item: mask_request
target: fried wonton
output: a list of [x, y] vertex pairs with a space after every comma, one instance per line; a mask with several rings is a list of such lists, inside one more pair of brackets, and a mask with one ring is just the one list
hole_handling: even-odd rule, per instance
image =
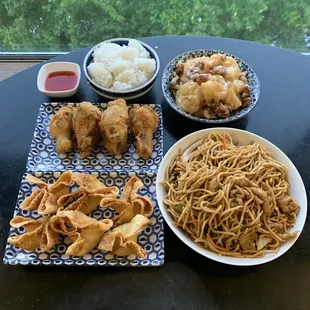
[[47, 200], [48, 194], [47, 190], [45, 189], [40, 188], [32, 192], [32, 194], [23, 201], [20, 206], [20, 209], [29, 211], [36, 210], [38, 209], [41, 204], [45, 204], [46, 200]]
[[130, 222], [137, 214], [141, 214], [147, 217], [151, 216], [153, 212], [153, 206], [152, 202], [150, 198], [146, 196], [138, 196], [137, 191], [144, 185], [138, 177], [134, 176], [129, 180], [125, 186], [123, 191], [119, 199], [103, 198], [100, 202], [100, 207], [105, 208], [112, 208], [119, 213], [113, 219], [114, 224], [117, 225]]
[[[138, 196], [137, 191], [144, 185], [138, 177], [132, 177], [127, 183], [119, 199], [115, 199], [120, 191], [115, 186], [107, 187], [93, 175], [81, 173], [72, 173], [72, 171], [65, 171], [54, 184], [48, 184], [33, 175], [27, 175], [25, 180], [38, 186], [36, 190], [20, 204], [20, 208], [29, 211], [37, 210], [40, 215], [47, 215], [35, 220], [19, 216], [14, 217], [10, 223], [14, 228], [25, 227], [26, 233], [8, 238], [9, 242], [16, 246], [30, 251], [40, 248], [42, 252], [50, 250], [55, 244], [59, 243], [59, 234], [65, 235], [71, 242], [67, 249], [66, 254], [72, 256], [82, 256], [91, 251], [100, 244], [100, 249], [122, 256], [133, 254], [142, 258], [146, 258], [146, 253], [137, 243], [137, 236], [150, 222], [148, 218], [153, 213], [153, 204], [148, 196]], [[107, 232], [113, 225], [113, 221], [109, 219], [97, 220], [86, 215], [92, 212], [99, 204], [104, 208], [111, 207], [119, 213], [113, 218], [115, 227], [112, 232]], [[70, 193], [70, 187], [74, 182], [80, 187], [75, 191]]]
[[107, 187], [94, 176], [89, 174], [75, 173], [73, 175], [73, 180], [80, 186], [78, 190], [74, 192], [64, 195], [59, 198], [57, 202], [58, 206], [67, 210], [77, 210], [87, 214], [91, 213], [95, 209], [96, 209], [102, 199], [115, 199], [117, 196], [119, 191], [117, 187]]
[[123, 224], [114, 228], [111, 232], [104, 234], [98, 247], [101, 251], [107, 251], [120, 256], [125, 256], [133, 254], [141, 258], [146, 258], [147, 255], [144, 249], [143, 249], [137, 244], [137, 240], [138, 234], [142, 231], [151, 223], [149, 219], [141, 214], [137, 214], [131, 221], [131, 222]]
[[58, 243], [59, 243], [58, 233], [51, 229], [49, 221], [51, 217], [42, 217], [36, 220], [30, 218], [26, 218], [21, 216], [16, 216], [10, 221], [10, 225], [15, 228], [24, 227], [27, 231], [23, 234], [8, 238], [8, 240], [11, 244], [29, 251], [32, 251], [38, 248], [40, 248], [42, 252], [48, 251]]
[[115, 198], [118, 194], [118, 187], [107, 187], [102, 189], [91, 192], [89, 192], [82, 190], [78, 190], [74, 192], [70, 193], [59, 198], [57, 202], [60, 207], [69, 210], [77, 210], [82, 212], [87, 215], [97, 208], [99, 204], [102, 199]]
[[25, 181], [29, 183], [35, 184], [39, 187], [47, 190], [49, 185], [40, 179], [32, 175], [28, 174], [27, 174], [25, 178]]
[[39, 215], [47, 215], [55, 213], [58, 209], [57, 200], [62, 196], [68, 193], [71, 185], [73, 181], [72, 178], [73, 174], [70, 170], [63, 173], [54, 184], [48, 184], [38, 178], [28, 174], [25, 179], [28, 182], [35, 184], [41, 188], [36, 190], [28, 197], [21, 203], [20, 208], [24, 210], [37, 210]]
[[73, 181], [72, 178], [73, 175], [71, 171], [67, 171], [62, 174], [54, 184], [50, 185], [48, 189], [49, 195], [47, 200], [43, 208], [39, 209], [38, 207], [38, 212], [40, 215], [51, 214], [56, 212], [59, 207], [57, 204], [57, 200], [62, 196], [68, 193], [71, 185]]
[[113, 223], [110, 219], [104, 219], [100, 221], [90, 217], [79, 211], [66, 211], [58, 211], [56, 215], [52, 217], [50, 221], [52, 229], [61, 234], [68, 236], [72, 243], [67, 249], [66, 254], [76, 256], [82, 256], [94, 249], [98, 244], [106, 231], [112, 227]]
[[121, 200], [130, 201], [134, 199], [137, 195], [137, 191], [142, 187], [143, 187], [143, 183], [142, 182], [138, 177], [134, 176], [133, 178], [132, 176], [125, 186], [122, 193], [120, 197]]
[[84, 189], [88, 191], [93, 191], [107, 187], [93, 175], [81, 173], [73, 173], [73, 181], [79, 185], [80, 189]]

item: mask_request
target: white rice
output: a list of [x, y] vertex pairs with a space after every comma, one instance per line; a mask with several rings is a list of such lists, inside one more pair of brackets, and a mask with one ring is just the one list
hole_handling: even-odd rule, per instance
[[156, 63], [154, 59], [140, 58], [135, 58], [133, 64], [133, 68], [139, 70], [143, 71], [149, 79], [151, 78], [154, 73], [156, 69]]
[[115, 77], [115, 81], [129, 84], [133, 86], [135, 88], [140, 86], [141, 85], [142, 85], [148, 81], [148, 79], [146, 75], [143, 71], [139, 70], [132, 69], [128, 69], [120, 73]]
[[110, 67], [110, 71], [113, 77], [115, 77], [121, 72], [131, 68], [131, 62], [127, 60], [119, 59], [117, 61], [112, 63]]
[[106, 43], [100, 45], [94, 50], [93, 55], [94, 62], [100, 62], [104, 63], [108, 61], [109, 62], [114, 60], [118, 58], [119, 57], [117, 53], [120, 49], [121, 51], [121, 46], [117, 44], [113, 43]]
[[123, 91], [124, 90], [132, 89], [134, 87], [130, 84], [116, 81], [113, 84], [112, 89], [115, 90]]
[[136, 40], [130, 40], [128, 44], [129, 47], [137, 49], [139, 52], [139, 56], [142, 58], [150, 58], [150, 55], [148, 51]]
[[127, 60], [128, 60], [132, 61], [135, 57], [139, 57], [139, 52], [136, 48], [126, 47], [128, 46], [123, 46], [123, 48], [119, 50], [118, 55], [119, 53], [120, 58]]
[[106, 69], [104, 64], [102, 63], [91, 63], [88, 67], [88, 72], [90, 76], [95, 82], [103, 87], [108, 88], [110, 88], [111, 87], [113, 83], [112, 76], [108, 70]]
[[129, 40], [128, 46], [123, 46], [113, 43], [103, 43], [94, 50], [93, 55], [93, 62], [88, 67], [88, 72], [91, 78], [99, 85], [103, 87], [121, 91], [132, 89], [143, 85], [152, 77], [156, 69], [156, 64], [155, 60], [150, 58], [149, 52], [136, 40]]

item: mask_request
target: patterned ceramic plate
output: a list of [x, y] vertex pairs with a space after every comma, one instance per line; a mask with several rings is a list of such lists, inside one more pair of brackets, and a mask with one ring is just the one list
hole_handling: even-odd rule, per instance
[[[95, 265], [100, 266], [156, 266], [164, 264], [164, 244], [163, 219], [156, 201], [155, 185], [156, 173], [152, 172], [143, 172], [139, 173], [129, 172], [93, 172], [92, 174], [102, 181], [108, 186], [116, 186], [121, 190], [131, 176], [136, 175], [143, 181], [144, 187], [139, 191], [143, 195], [148, 195], [152, 200], [155, 206], [153, 214], [151, 218], [152, 224], [141, 233], [138, 238], [139, 245], [144, 248], [147, 253], [147, 259], [136, 258], [133, 254], [126, 257], [120, 257], [110, 254], [105, 253], [96, 249], [87, 254], [82, 257], [70, 257], [64, 254], [68, 244], [66, 239], [54, 247], [51, 251], [43, 253], [39, 250], [33, 251], [27, 251], [16, 247], [8, 243], [5, 250], [4, 263], [15, 265], [17, 264], [28, 265], [86, 265], [91, 266]], [[35, 219], [39, 217], [36, 211], [24, 211], [19, 208], [21, 203], [37, 186], [25, 182], [23, 178], [18, 196], [17, 203], [15, 209], [14, 216], [20, 215], [21, 216], [30, 217]], [[47, 183], [54, 183], [56, 179], [60, 176], [60, 172], [38, 172], [32, 173]], [[114, 211], [109, 209], [103, 210], [99, 208], [92, 212], [91, 216], [97, 219], [109, 218], [113, 217]], [[9, 237], [24, 233], [24, 228], [10, 228]]]
[[[246, 63], [242, 60], [236, 56], [229, 53], [217, 50], [211, 50], [208, 49], [204, 50], [195, 50], [183, 53], [171, 60], [166, 67], [163, 72], [162, 81], [162, 89], [165, 97], [168, 102], [172, 108], [182, 115], [190, 119], [201, 122], [208, 123], [212, 123], [217, 124], [230, 122], [241, 118], [250, 112], [254, 108], [258, 101], [260, 93], [260, 83], [258, 77], [253, 69]], [[177, 63], [180, 61], [184, 62], [188, 59], [205, 56], [210, 56], [217, 53], [221, 53], [230, 56], [236, 60], [241, 70], [242, 71], [247, 73], [247, 77], [248, 83], [250, 87], [251, 97], [251, 101], [248, 107], [242, 109], [237, 111], [230, 116], [224, 119], [216, 119], [208, 120], [210, 119], [196, 117], [184, 111], [176, 104], [174, 95], [170, 90], [169, 85], [172, 78]]]
[[[133, 137], [129, 134], [129, 148], [127, 152], [119, 156], [112, 155], [104, 148], [102, 144], [95, 147], [91, 155], [86, 158], [81, 159], [77, 151], [73, 151], [66, 154], [60, 154], [56, 152], [55, 144], [55, 140], [50, 137], [49, 130], [49, 125], [51, 117], [64, 105], [76, 105], [73, 103], [43, 103], [40, 107], [35, 130], [29, 153], [26, 167], [27, 171], [52, 171], [75, 170], [132, 170], [143, 171], [141, 170], [154, 171], [156, 172], [163, 157], [163, 132], [162, 113], [160, 105], [149, 105], [159, 114], [159, 125], [157, 130], [153, 135], [153, 151], [152, 156], [148, 159], [143, 159], [137, 155], [133, 143]], [[106, 109], [106, 103], [95, 104], [102, 109]]]

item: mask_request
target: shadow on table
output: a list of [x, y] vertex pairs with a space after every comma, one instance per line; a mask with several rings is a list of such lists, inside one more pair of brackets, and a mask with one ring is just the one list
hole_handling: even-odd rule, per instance
[[168, 105], [165, 99], [162, 104], [164, 127], [168, 134], [170, 135], [177, 141], [187, 135], [196, 131], [209, 128], [223, 127], [227, 127], [240, 129], [244, 130], [247, 128], [248, 120], [248, 115], [236, 121], [228, 123], [220, 124], [207, 124], [193, 121], [184, 117], [178, 113]]

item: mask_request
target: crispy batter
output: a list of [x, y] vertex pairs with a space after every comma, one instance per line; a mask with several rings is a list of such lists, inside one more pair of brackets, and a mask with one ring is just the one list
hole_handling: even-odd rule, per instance
[[181, 85], [176, 94], [176, 102], [179, 107], [183, 110], [188, 113], [193, 114], [197, 112], [202, 106], [203, 92], [202, 94], [201, 88], [198, 83], [194, 82], [188, 82], [188, 83]]
[[221, 75], [215, 75], [209, 80], [201, 85], [201, 91], [206, 102], [207, 106], [212, 106], [213, 101], [214, 102], [218, 102], [226, 97], [227, 93], [227, 85], [224, 79]]
[[105, 148], [110, 152], [117, 155], [126, 152], [128, 147], [127, 145], [128, 135], [128, 109], [126, 105], [126, 101], [123, 99], [118, 99], [108, 103], [108, 107], [102, 114], [101, 120], [99, 124], [101, 136], [102, 136]]
[[73, 125], [74, 132], [77, 140], [77, 147], [82, 158], [87, 157], [91, 152], [93, 148], [97, 142], [99, 137], [98, 130], [98, 125], [101, 115], [101, 113], [99, 109], [90, 103], [84, 101], [77, 105], [76, 109], [74, 113], [72, 121]]
[[[109, 102], [106, 110], [102, 112], [95, 106], [88, 102], [81, 102], [75, 107], [62, 107], [53, 117], [50, 124], [51, 137], [56, 138], [56, 150], [59, 152], [67, 152], [71, 150], [73, 146], [72, 138], [82, 158], [87, 157], [91, 152], [101, 135], [106, 149], [113, 154], [118, 155], [127, 151], [128, 147], [129, 116], [128, 112], [128, 108], [124, 99], [117, 99], [117, 100]], [[152, 153], [152, 135], [158, 125], [158, 115], [153, 109], [148, 106], [136, 106], [131, 109], [131, 130], [136, 140], [136, 148], [137, 154], [144, 158], [149, 158]], [[198, 102], [202, 95], [199, 89], [198, 90], [196, 101]], [[199, 105], [196, 110], [200, 108]]]
[[56, 148], [57, 152], [62, 153], [68, 152], [72, 150], [72, 136], [73, 132], [72, 119], [75, 108], [70, 106], [67, 106], [60, 108], [52, 118], [50, 122], [50, 126], [49, 128], [51, 137], [56, 138]]
[[241, 72], [238, 64], [235, 59], [225, 54], [215, 54], [209, 57], [199, 57], [191, 59], [187, 59], [184, 63], [178, 63], [170, 83], [170, 88], [173, 92], [176, 98], [176, 104], [183, 110], [198, 117], [203, 117], [208, 119], [223, 118], [227, 118], [232, 113], [242, 107], [248, 106], [251, 101], [250, 91], [245, 72]]
[[158, 123], [158, 115], [151, 107], [147, 106], [141, 106], [135, 105], [137, 106], [132, 107], [129, 114], [130, 118], [130, 128], [132, 133], [135, 138], [136, 151], [139, 156], [146, 159], [152, 155], [153, 145], [152, 141], [153, 133], [157, 129]]

